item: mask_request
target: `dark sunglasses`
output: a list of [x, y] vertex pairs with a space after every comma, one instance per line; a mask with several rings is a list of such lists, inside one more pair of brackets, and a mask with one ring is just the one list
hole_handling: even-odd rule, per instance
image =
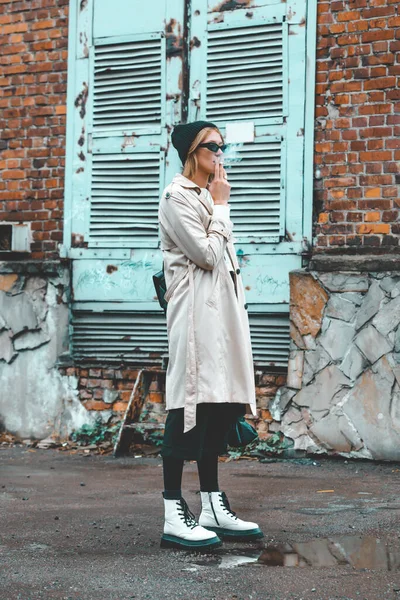
[[210, 143], [205, 143], [199, 144], [199, 146], [197, 147], [206, 148], [212, 152], [217, 153], [220, 149], [223, 153], [226, 150], [227, 146], [226, 144], [218, 145], [217, 143], [209, 142]]

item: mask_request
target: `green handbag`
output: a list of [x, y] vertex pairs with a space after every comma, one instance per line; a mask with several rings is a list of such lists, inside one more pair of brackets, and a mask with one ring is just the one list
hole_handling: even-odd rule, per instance
[[166, 281], [165, 282], [164, 264], [162, 270], [157, 273], [153, 275], [153, 281], [155, 288], [158, 300], [161, 307], [166, 314], [167, 306], [167, 302], [164, 297], [167, 290]]
[[236, 421], [231, 427], [228, 432], [227, 437], [227, 442], [229, 446], [234, 447], [241, 447], [246, 446], [258, 438], [258, 434], [255, 428], [246, 421], [244, 417], [239, 417]]

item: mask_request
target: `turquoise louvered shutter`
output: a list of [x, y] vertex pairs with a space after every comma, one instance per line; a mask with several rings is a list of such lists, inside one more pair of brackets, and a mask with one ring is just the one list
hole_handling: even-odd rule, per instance
[[[252, 22], [238, 11], [222, 22], [207, 24], [207, 34], [201, 48], [203, 60], [199, 61], [193, 50], [193, 61], [204, 65], [199, 89], [200, 99], [196, 107], [196, 112], [201, 111], [207, 119], [216, 123], [223, 132], [227, 124], [244, 121], [251, 122], [254, 128], [255, 139], [254, 143], [244, 145], [240, 153], [242, 158], [241, 163], [232, 168], [230, 178], [232, 182], [231, 204], [237, 239], [241, 242], [267, 239], [276, 242], [284, 235], [285, 219], [285, 207], [284, 172], [286, 141], [284, 119], [287, 115], [287, 27], [282, 9], [279, 5], [264, 12], [263, 18], [256, 19]], [[194, 18], [193, 27], [199, 27]]]
[[[159, 311], [142, 311], [126, 303], [114, 308], [110, 302], [98, 304], [90, 310], [81, 303], [73, 312], [71, 337], [75, 359], [94, 362], [100, 361], [104, 364], [112, 364], [128, 362], [150, 366], [162, 366], [168, 353], [167, 327], [164, 315]], [[249, 317], [252, 342], [253, 356], [256, 367], [286, 367], [288, 354], [289, 324], [284, 315], [278, 314], [273, 315], [253, 313]]]
[[228, 27], [224, 22], [208, 25], [207, 48], [207, 74], [203, 81], [206, 117], [224, 129], [225, 124], [233, 121], [250, 120], [254, 122], [257, 143], [243, 146], [241, 163], [234, 168], [231, 173], [232, 191], [231, 204], [238, 242], [250, 238], [279, 238], [284, 232], [284, 196], [282, 166], [284, 162], [284, 137], [280, 135], [270, 136], [267, 125], [282, 124], [287, 110], [287, 81], [284, 77], [286, 66], [287, 40], [286, 23], [273, 19], [260, 21], [250, 25], [238, 23]]
[[113, 307], [108, 303], [104, 305], [99, 305], [90, 310], [81, 307], [74, 310], [72, 324], [72, 342], [75, 359], [86, 361], [100, 361], [104, 364], [113, 364], [127, 362], [149, 366], [161, 366], [168, 350], [166, 322], [163, 313], [159, 311], [141, 311], [125, 305]]
[[164, 158], [158, 146], [150, 148], [138, 146], [132, 151], [123, 155], [111, 152], [98, 141], [94, 149], [92, 163], [89, 247], [111, 248], [124, 247], [132, 248], [147, 247], [156, 247], [158, 240], [158, 226], [157, 215], [160, 192], [164, 182], [163, 166]]
[[157, 208], [160, 191], [164, 184], [167, 129], [173, 115], [172, 104], [176, 88], [178, 76], [172, 69], [172, 60], [167, 67], [167, 43], [169, 38], [165, 31], [165, 19], [172, 1], [160, 0], [150, 14], [138, 13], [139, 5], [137, 0], [114, 0], [111, 14], [110, 3], [104, 0], [89, 0], [85, 3], [71, 2], [71, 10], [69, 84], [69, 119], [74, 118], [73, 127], [69, 127], [66, 193], [66, 210], [69, 215], [65, 225], [66, 251], [71, 257], [86, 260], [105, 257], [127, 258], [133, 248], [157, 247]]
[[272, 365], [282, 367], [287, 361], [289, 334], [288, 304], [289, 300], [289, 271], [302, 267], [303, 238], [305, 231], [303, 220], [305, 98], [306, 80], [306, 49], [305, 26], [306, 2], [296, 1], [289, 7], [286, 3], [263, 0], [247, 3], [215, 3], [211, 0], [194, 0], [191, 22], [191, 37], [200, 39], [202, 44], [192, 44], [189, 119], [203, 118], [214, 122], [225, 135], [247, 125], [249, 132], [254, 131], [254, 136], [240, 146], [239, 155], [242, 161], [230, 167], [229, 178], [232, 186], [230, 203], [238, 257], [246, 290], [254, 356], [256, 366]]
[[160, 267], [157, 215], [159, 198], [166, 176], [170, 178], [177, 169], [176, 160], [166, 161], [168, 132], [174, 120], [178, 120], [182, 104], [179, 84], [182, 68], [181, 46], [176, 41], [178, 29], [183, 21], [183, 4], [178, 0], [161, 0], [145, 9], [137, 0], [88, 0], [84, 3], [71, 1], [69, 63], [68, 152], [66, 189], [65, 252], [72, 258], [73, 298], [71, 317], [71, 340], [74, 357], [79, 360], [115, 362], [127, 361], [135, 363], [161, 365], [166, 352], [165, 318], [155, 298], [152, 276]]
[[[221, 24], [209, 25], [207, 44], [207, 68], [206, 111], [209, 118], [214, 120], [257, 119], [281, 121], [285, 111], [286, 94], [284, 90], [284, 58], [286, 54], [286, 30], [284, 22], [269, 21], [265, 20], [248, 26], [235, 25], [231, 27]], [[242, 106], [246, 106], [245, 112]]]
[[155, 133], [159, 133], [162, 125], [162, 101], [165, 90], [165, 37], [160, 34], [153, 34], [148, 36], [144, 35], [137, 36], [118, 42], [107, 39], [98, 40], [94, 48], [93, 89], [93, 126], [95, 130], [100, 131], [127, 129], [146, 128]]
[[231, 200], [231, 214], [235, 227], [235, 237], [238, 242], [245, 242], [251, 239], [277, 241], [284, 233], [285, 217], [284, 186], [283, 181], [282, 166], [285, 156], [285, 143], [281, 136], [259, 135], [257, 142], [245, 145], [239, 153], [242, 161], [233, 167], [230, 174], [230, 181], [232, 185]]
[[89, 247], [129, 247], [156, 247], [158, 238], [157, 213], [160, 192], [164, 185], [164, 151], [161, 151], [163, 133], [165, 132], [165, 38], [159, 33], [138, 35], [114, 39], [104, 38], [95, 41], [93, 48], [92, 85], [92, 117], [89, 126], [92, 137], [92, 155], [90, 197]]
[[[149, 11], [142, 11], [138, 0], [114, 0], [111, 12], [108, 0], [89, 0], [84, 3], [71, 3], [69, 86], [69, 140], [66, 191], [65, 252], [74, 259], [73, 268], [74, 297], [77, 302], [102, 301], [132, 301], [155, 306], [151, 275], [159, 266], [157, 213], [160, 193], [164, 186], [166, 174], [170, 178], [177, 165], [173, 160], [166, 161], [168, 130], [181, 109], [181, 91], [179, 87], [182, 65], [181, 48], [174, 46], [179, 25], [183, 18], [183, 8], [179, 0], [161, 0]], [[129, 270], [131, 282], [126, 281]], [[166, 20], [172, 24], [167, 28]]]

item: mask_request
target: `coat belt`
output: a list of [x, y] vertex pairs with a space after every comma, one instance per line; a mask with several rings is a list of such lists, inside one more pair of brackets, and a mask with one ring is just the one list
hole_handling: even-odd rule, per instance
[[187, 334], [186, 367], [185, 396], [184, 421], [184, 434], [193, 428], [196, 424], [197, 392], [197, 364], [195, 340], [194, 305], [195, 294], [194, 281], [194, 265], [190, 261], [188, 265], [189, 281], [188, 323]]
[[195, 340], [194, 300], [195, 298], [194, 275], [194, 264], [189, 260], [186, 269], [171, 283], [164, 296], [165, 300], [168, 302], [181, 281], [188, 275], [189, 286], [188, 305], [187, 339], [186, 356], [185, 402], [184, 413], [184, 434], [196, 426], [197, 390], [197, 362]]

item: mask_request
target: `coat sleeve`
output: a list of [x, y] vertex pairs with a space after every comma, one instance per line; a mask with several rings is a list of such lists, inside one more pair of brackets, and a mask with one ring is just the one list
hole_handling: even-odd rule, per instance
[[169, 236], [176, 245], [191, 261], [204, 270], [213, 270], [224, 255], [226, 244], [230, 240], [232, 231], [232, 224], [228, 216], [230, 208], [226, 208], [226, 219], [222, 215], [223, 211], [218, 211], [211, 219], [208, 231], [206, 231], [200, 216], [193, 206], [186, 199], [172, 193], [160, 209], [161, 225], [165, 224], [166, 230]]

